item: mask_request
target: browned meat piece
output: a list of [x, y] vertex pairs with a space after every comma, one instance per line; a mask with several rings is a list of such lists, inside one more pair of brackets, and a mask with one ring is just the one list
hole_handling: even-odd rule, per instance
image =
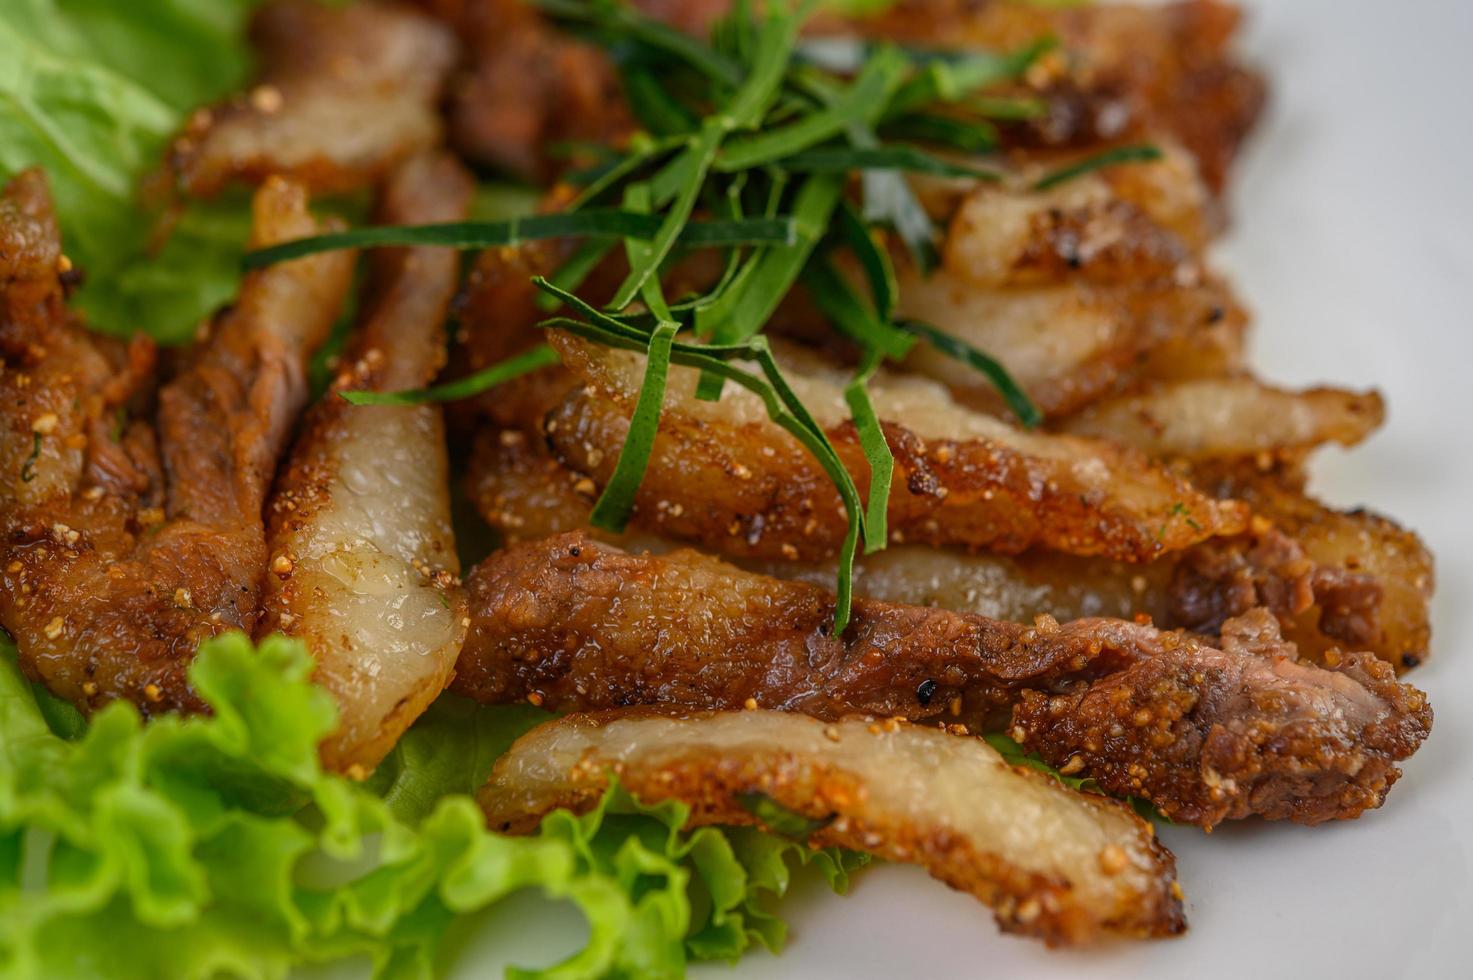
[[442, 131], [437, 105], [458, 54], [455, 39], [445, 27], [401, 4], [375, 1], [335, 7], [307, 0], [273, 0], [258, 11], [251, 24], [251, 42], [261, 61], [257, 86], [228, 102], [195, 112], [173, 146], [170, 163], [185, 193], [210, 196], [235, 179], [255, 183], [273, 173], [308, 184], [315, 192], [340, 191], [369, 186], [385, 176], [396, 163], [439, 142]]
[[[1391, 667], [1368, 656], [1349, 655], [1333, 670], [1301, 663], [1264, 611], [1225, 624], [1221, 649], [1188, 634], [1118, 620], [1084, 619], [1061, 625], [1045, 616], [1032, 628], [977, 616], [866, 600], [856, 601], [851, 625], [842, 637], [831, 636], [834, 595], [822, 588], [748, 573], [690, 551], [659, 557], [630, 555], [578, 532], [506, 549], [476, 568], [468, 583], [473, 620], [453, 688], [488, 703], [527, 700], [561, 711], [642, 705], [729, 710], [752, 704], [836, 719], [853, 712], [913, 719], [956, 719], [978, 726], [1013, 708], [1012, 732], [1051, 763], [1094, 775], [1109, 792], [1144, 796], [1174, 819], [1207, 825], [1254, 814], [1309, 823], [1352, 817], [1379, 804], [1399, 773], [1394, 763], [1412, 754], [1430, 728], [1431, 712], [1419, 691], [1396, 683]], [[1140, 700], [1101, 740], [1101, 713], [1113, 698]], [[1216, 751], [1226, 744], [1238, 754], [1231, 758]], [[1117, 760], [1150, 761], [1133, 769]]]
[[[1332, 663], [1341, 649], [1371, 650], [1401, 671], [1418, 666], [1430, 653], [1430, 601], [1436, 585], [1433, 558], [1416, 534], [1364, 509], [1341, 512], [1319, 505], [1281, 475], [1265, 474], [1235, 466], [1214, 472], [1200, 466], [1195, 469], [1204, 487], [1247, 501], [1258, 516], [1249, 541], [1208, 542], [1179, 566], [1171, 589], [1172, 617], [1178, 624], [1210, 629], [1223, 619], [1240, 613], [1249, 604], [1272, 603], [1284, 624], [1285, 634], [1312, 658]], [[1244, 548], [1269, 549], [1282, 557], [1275, 566], [1281, 579], [1300, 581], [1287, 595], [1293, 597], [1287, 608], [1273, 599], [1283, 592], [1280, 584], [1264, 584], [1264, 563]], [[1202, 582], [1213, 581], [1218, 598], [1205, 598]], [[1293, 541], [1293, 549], [1285, 549], [1283, 540]]]
[[[1224, 283], [1209, 277], [1186, 286], [1171, 280], [1111, 286], [1072, 280], [1038, 288], [981, 288], [944, 269], [926, 279], [907, 271], [900, 276], [900, 314], [926, 321], [996, 357], [1047, 417], [1062, 416], [1157, 377], [1209, 377], [1240, 366], [1247, 316]], [[1006, 409], [994, 387], [975, 370], [922, 344], [907, 358], [906, 367], [946, 383], [967, 404], [996, 415]]]
[[[880, 373], [869, 387], [896, 461], [895, 489], [890, 499], [889, 522], [894, 541], [977, 547], [1012, 553], [1035, 545], [1067, 553], [1143, 561], [1246, 526], [1246, 510], [1234, 502], [1209, 500], [1192, 486], [1134, 453], [1091, 441], [1026, 432], [960, 406], [938, 385], [920, 378]], [[646, 527], [735, 555], [797, 559], [826, 558], [836, 551], [845, 527], [838, 495], [818, 464], [797, 441], [769, 420], [760, 398], [734, 386], [715, 404], [695, 399], [695, 370], [672, 368], [658, 438], [637, 499], [638, 520]], [[565, 464], [602, 484], [612, 472], [643, 373], [641, 356], [597, 346], [554, 332], [565, 363], [586, 387], [575, 389], [547, 422], [548, 438]], [[846, 466], [863, 486], [868, 470], [841, 394], [845, 376], [835, 366], [793, 351], [786, 357], [788, 381], [829, 435]]]
[[1120, 794], [1143, 792], [1174, 817], [1205, 824], [1252, 815], [1310, 824], [1357, 815], [1378, 806], [1401, 773], [1394, 763], [1411, 755], [1428, 734], [1433, 716], [1423, 693], [1396, 681], [1393, 667], [1369, 654], [1345, 654], [1331, 671], [1298, 662], [1266, 610], [1223, 624], [1221, 650], [1187, 642], [1167, 645], [1084, 687], [1055, 693], [1028, 690], [1015, 708], [1010, 733], [1025, 746], [1062, 766], [1083, 765], [1103, 787]]
[[1235, 61], [1231, 47], [1242, 16], [1237, 7], [1211, 0], [1192, 0], [1162, 5], [1107, 3], [1062, 7], [1019, 0], [905, 0], [859, 26], [865, 33], [909, 43], [957, 49], [1007, 50], [1049, 34], [1060, 38], [1063, 51], [1028, 74], [1026, 90], [1045, 99], [1049, 110], [1039, 118], [1005, 127], [1005, 140], [1012, 145], [1080, 146], [1163, 131], [1171, 134], [1192, 152], [1209, 183], [1220, 191], [1236, 153], [1262, 108], [1266, 91], [1261, 78]]
[[572, 717], [546, 723], [518, 740], [500, 760], [479, 798], [493, 828], [531, 831], [545, 813], [562, 806], [580, 813], [598, 804], [612, 770], [627, 789], [644, 802], [679, 800], [691, 806], [691, 825], [761, 823], [743, 802], [756, 794], [814, 822], [810, 844], [842, 846], [925, 867], [936, 877], [992, 906], [1003, 930], [1042, 938], [1051, 945], [1077, 945], [1109, 936], [1156, 937], [1178, 934], [1185, 928], [1172, 858], [1141, 819], [1117, 802], [1072, 792], [1040, 772], [1009, 766], [981, 740], [888, 721], [851, 720], [828, 724], [781, 712], [745, 711], [670, 717], [634, 712]]
[[[447, 684], [464, 636], [465, 608], [451, 523], [445, 438], [440, 406], [352, 406], [337, 395], [344, 390], [392, 391], [423, 386], [433, 381], [445, 359], [443, 324], [459, 278], [459, 256], [451, 249], [418, 248], [375, 251], [359, 324], [332, 389], [310, 413], [270, 503], [268, 545], [272, 556], [259, 635], [277, 631], [303, 638], [317, 661], [316, 677], [340, 702], [339, 729], [320, 746], [325, 766], [360, 774], [373, 769], [402, 733]], [[463, 220], [474, 187], [468, 174], [449, 156], [432, 153], [400, 165], [384, 188], [377, 218], [388, 225]]]
[[450, 135], [455, 148], [471, 160], [525, 176], [547, 177], [567, 160], [553, 154], [556, 144], [583, 141], [615, 144], [635, 128], [612, 65], [602, 50], [578, 41], [551, 26], [533, 6], [523, 0], [426, 0], [426, 5], [455, 26], [467, 51], [467, 65], [451, 86]]
[[1059, 430], [1131, 445], [1159, 458], [1204, 459], [1265, 456], [1296, 460], [1307, 451], [1332, 442], [1351, 447], [1368, 437], [1384, 422], [1385, 408], [1381, 396], [1375, 391], [1360, 393], [1325, 386], [1295, 392], [1266, 384], [1248, 376], [1199, 379], [1159, 384], [1139, 393], [1096, 403], [1059, 423]]
[[968, 187], [954, 207], [934, 191], [921, 190], [929, 211], [948, 222], [943, 258], [945, 265], [966, 282], [981, 287], [1038, 285], [1067, 278], [1100, 283], [1141, 282], [1161, 279], [1188, 282], [1211, 235], [1211, 198], [1188, 154], [1168, 144], [1159, 160], [1109, 168], [1082, 175], [1047, 190], [1034, 190], [1032, 186], [1058, 164], [1045, 155], [1018, 156], [999, 181], [941, 181], [943, 188]]
[[[354, 256], [348, 251], [314, 256], [247, 275], [236, 302], [158, 396], [156, 415], [140, 414], [132, 396], [149, 372], [150, 347], [136, 342], [125, 357], [117, 345], [90, 335], [65, 315], [63, 282], [71, 265], [63, 259], [43, 177], [30, 171], [10, 184], [0, 214], [0, 401], [5, 439], [0, 472], [0, 624], [15, 637], [24, 671], [85, 710], [117, 697], [134, 701], [146, 711], [199, 706], [184, 673], [199, 640], [227, 629], [255, 626], [266, 556], [261, 510], [279, 455], [306, 397], [306, 360], [326, 337], [348, 287]], [[255, 196], [253, 245], [261, 246], [317, 232], [302, 187], [273, 178]]]
[[[1431, 559], [1416, 536], [1364, 511], [1338, 512], [1325, 507], [1271, 476], [1251, 472], [1227, 479], [1207, 473], [1204, 486], [1249, 500], [1257, 512], [1246, 534], [1210, 540], [1144, 564], [1032, 551], [1013, 556], [898, 545], [856, 560], [855, 595], [908, 605], [933, 606], [1000, 619], [1028, 621], [1043, 613], [1064, 621], [1086, 617], [1149, 618], [1159, 625], [1215, 635], [1224, 621], [1259, 607], [1270, 608], [1303, 656], [1322, 663], [1337, 649], [1369, 650], [1403, 670], [1426, 658], [1429, 640], [1428, 607], [1433, 581]], [[469, 494], [484, 518], [511, 543], [586, 528], [596, 489], [593, 481], [558, 464], [544, 449], [542, 440], [519, 429], [487, 429], [477, 435], [468, 473]], [[747, 570], [831, 587], [838, 569], [834, 561], [735, 559]], [[599, 536], [629, 548], [663, 553], [680, 544], [637, 527], [624, 536]]]

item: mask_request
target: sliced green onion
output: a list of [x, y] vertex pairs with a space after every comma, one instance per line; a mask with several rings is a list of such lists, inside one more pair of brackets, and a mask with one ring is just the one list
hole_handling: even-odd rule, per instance
[[885, 137], [911, 140], [949, 147], [964, 153], [982, 153], [996, 150], [998, 143], [998, 131], [994, 125], [982, 118], [968, 119], [929, 113], [913, 113], [885, 122], [880, 131]]
[[1114, 165], [1131, 162], [1150, 162], [1162, 159], [1163, 153], [1157, 146], [1147, 144], [1116, 147], [1100, 152], [1066, 167], [1056, 170], [1034, 183], [1032, 189], [1036, 191], [1048, 190], [1090, 172]]
[[688, 109], [671, 95], [666, 87], [649, 68], [641, 65], [623, 65], [620, 70], [624, 94], [637, 119], [652, 133], [658, 136], [687, 134], [698, 128], [700, 122]]
[[648, 342], [645, 373], [626, 436], [613, 472], [590, 515], [590, 525], [621, 534], [626, 529], [653, 447], [661, 415], [673, 341], [679, 325], [664, 321], [656, 327]]
[[824, 108], [787, 125], [755, 135], [731, 141], [723, 150], [715, 165], [717, 170], [729, 172], [742, 170], [778, 160], [821, 143], [847, 130], [851, 123], [865, 121], [877, 114], [877, 108], [887, 103], [906, 66], [906, 60], [898, 49], [885, 47], [869, 60], [856, 80]]
[[[769, 247], [753, 257], [750, 271], [738, 278], [718, 302], [697, 312], [696, 327], [698, 334], [711, 337], [716, 343], [738, 343], [753, 336], [763, 327], [801, 272], [817, 242], [827, 229], [842, 192], [842, 177], [819, 174], [808, 177], [797, 192], [793, 212], [797, 235], [794, 244]], [[720, 386], [702, 382], [696, 393], [705, 400], [718, 400]]]
[[922, 70], [896, 93], [886, 114], [888, 119], [894, 119], [927, 105], [958, 102], [982, 88], [1019, 77], [1042, 55], [1056, 46], [1057, 40], [1045, 38], [1011, 53], [968, 52], [964, 54], [951, 52], [911, 52], [912, 57], [923, 65]]
[[699, 40], [618, 4], [581, 2], [577, 0], [531, 0], [535, 6], [559, 19], [589, 24], [593, 27], [622, 37], [680, 60], [716, 81], [732, 86], [740, 82], [742, 75], [740, 67]]
[[1027, 97], [1006, 97], [974, 96], [965, 100], [964, 104], [966, 108], [988, 118], [1012, 121], [1035, 119], [1046, 116], [1049, 111], [1048, 103], [1042, 99]]
[[840, 204], [838, 225], [840, 236], [859, 262], [866, 275], [878, 318], [882, 321], [889, 321], [892, 317], [898, 291], [898, 284], [893, 264], [887, 250], [876, 241], [867, 223], [847, 200]]
[[1003, 397], [1011, 410], [1025, 427], [1034, 428], [1042, 422], [1043, 416], [1031, 399], [1000, 363], [989, 355], [958, 338], [922, 321], [906, 320], [897, 321], [897, 325], [918, 335], [938, 351], [983, 373]]
[[887, 517], [894, 467], [894, 459], [866, 386], [882, 360], [878, 352], [872, 350], [866, 354], [859, 370], [845, 388], [843, 394], [870, 470], [869, 492], [864, 521], [865, 554], [869, 554], [884, 549], [888, 542]]
[[506, 382], [560, 362], [556, 351], [545, 343], [462, 378], [433, 387], [395, 392], [378, 392], [362, 390], [339, 392], [339, 396], [353, 405], [412, 405], [453, 401], [475, 396]]
[[863, 349], [874, 349], [882, 355], [897, 359], [905, 356], [915, 344], [915, 336], [880, 319], [862, 303], [825, 256], [810, 261], [802, 274], [809, 296], [838, 331], [857, 343]]
[[603, 167], [586, 183], [581, 191], [563, 210], [570, 213], [581, 209], [597, 199], [643, 167], [652, 164], [662, 157], [683, 145], [685, 137], [667, 137], [663, 140], [652, 142], [646, 137], [637, 145], [632, 145], [627, 153], [616, 162]]
[[[241, 263], [247, 271], [321, 252], [350, 248], [438, 246], [466, 249], [518, 245], [525, 242], [558, 237], [584, 237], [649, 239], [663, 231], [658, 216], [614, 209], [591, 209], [577, 212], [533, 215], [496, 222], [463, 222], [410, 226], [373, 226], [297, 239], [246, 253]], [[782, 219], [745, 219], [741, 221], [694, 221], [676, 229], [676, 240], [692, 247], [725, 246], [742, 243], [783, 244], [795, 238], [795, 228]]]
[[902, 145], [892, 145], [867, 148], [849, 147], [820, 148], [794, 154], [777, 161], [783, 168], [795, 172], [823, 172], [846, 173], [871, 170], [895, 170], [943, 177], [972, 178], [990, 181], [1000, 180], [1003, 174], [993, 169], [948, 161], [918, 147]]

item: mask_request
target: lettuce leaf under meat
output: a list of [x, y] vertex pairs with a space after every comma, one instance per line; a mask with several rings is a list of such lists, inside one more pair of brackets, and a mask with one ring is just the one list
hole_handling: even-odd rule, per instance
[[165, 147], [192, 108], [216, 99], [240, 85], [248, 75], [251, 57], [241, 34], [252, 0], [7, 0], [0, 22], [0, 183], [27, 166], [42, 165], [50, 178], [68, 254], [86, 278], [75, 300], [95, 328], [117, 333], [144, 332], [166, 342], [187, 339], [201, 319], [233, 295], [238, 279], [238, 262], [250, 226], [242, 195], [207, 204], [192, 203], [173, 217], [171, 233], [162, 236], [167, 187], [151, 202], [142, 191], [149, 175], [159, 172]]
[[487, 709], [450, 696], [437, 703], [369, 782], [357, 783], [320, 770], [315, 745], [334, 725], [336, 706], [309, 678], [312, 662], [300, 642], [272, 636], [257, 646], [239, 633], [203, 643], [190, 676], [213, 714], [142, 721], [131, 704], [112, 703], [84, 725], [23, 679], [8, 642], [0, 653], [0, 977], [281, 977], [298, 964], [367, 954], [380, 977], [427, 977], [443, 969], [442, 941], [454, 920], [527, 888], [577, 905], [588, 922], [587, 945], [562, 964], [514, 976], [679, 976], [688, 959], [735, 958], [754, 943], [777, 949], [785, 928], [768, 910], [798, 863], [814, 862], [841, 892], [856, 858], [744, 829], [680, 830], [688, 813], [683, 806], [642, 807], [615, 785], [591, 814], [553, 813], [534, 837], [512, 838], [489, 833], [469, 792], [513, 738], [546, 716], [527, 708]]

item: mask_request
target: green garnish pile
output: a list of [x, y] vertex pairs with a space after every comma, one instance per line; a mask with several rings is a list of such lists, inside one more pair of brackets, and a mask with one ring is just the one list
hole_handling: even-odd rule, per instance
[[[918, 341], [973, 367], [991, 381], [1023, 425], [1035, 426], [1042, 418], [1026, 394], [994, 358], [930, 324], [896, 318], [897, 279], [885, 238], [894, 234], [922, 272], [936, 266], [938, 231], [904, 176], [906, 172], [998, 180], [998, 171], [948, 158], [996, 150], [999, 132], [988, 116], [1026, 114], [1027, 102], [984, 95], [988, 88], [1018, 79], [1054, 43], [1046, 38], [1015, 52], [954, 54], [908, 50], [892, 44], [799, 40], [813, 3], [794, 10], [773, 3], [759, 16], [749, 0], [737, 0], [704, 43], [610, 0], [538, 0], [538, 5], [566, 28], [598, 43], [612, 55], [640, 129], [621, 152], [593, 147], [601, 162], [570, 177], [582, 187], [563, 212], [504, 221], [361, 229], [292, 242], [247, 255], [248, 268], [347, 245], [430, 244], [474, 248], [571, 235], [584, 243], [553, 276], [536, 280], [555, 315], [540, 325], [645, 355], [645, 374], [621, 454], [590, 518], [594, 527], [624, 531], [653, 448], [671, 363], [701, 370], [697, 397], [717, 401], [730, 381], [761, 397], [774, 421], [802, 443], [833, 481], [849, 521], [839, 557], [834, 629], [842, 632], [851, 614], [853, 563], [861, 543], [867, 553], [883, 549], [894, 462], [866, 386], [881, 363], [903, 358]], [[780, 303], [799, 282], [832, 328], [859, 348], [859, 366], [843, 393], [870, 471], [867, 496], [862, 495], [824, 430], [788, 384], [763, 332]], [[491, 367], [470, 378], [422, 391], [346, 397], [358, 402], [415, 402], [465, 397], [551, 363], [543, 350]], [[660, 273], [695, 247], [723, 250], [724, 270], [704, 293], [667, 298]], [[575, 292], [599, 261], [622, 246], [629, 271], [608, 302], [597, 308]], [[1158, 155], [1152, 147], [1117, 148], [1044, 177], [1036, 186], [1049, 188], [1098, 167]], [[862, 293], [851, 285], [834, 261], [847, 252], [866, 283]], [[857, 174], [857, 202], [846, 192]]]

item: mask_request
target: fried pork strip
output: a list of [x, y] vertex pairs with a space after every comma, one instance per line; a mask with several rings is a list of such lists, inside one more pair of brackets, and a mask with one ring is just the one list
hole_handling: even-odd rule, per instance
[[1225, 623], [1220, 647], [1188, 634], [1119, 620], [1083, 619], [1062, 625], [1044, 616], [1032, 627], [946, 611], [859, 599], [844, 636], [831, 635], [834, 595], [823, 588], [756, 575], [688, 550], [661, 557], [631, 555], [577, 532], [495, 552], [468, 579], [472, 619], [453, 689], [484, 702], [534, 701], [558, 712], [645, 705], [707, 710], [756, 704], [833, 720], [855, 713], [989, 725], [1011, 711], [1010, 733], [1053, 764], [1094, 776], [1110, 793], [1144, 796], [1175, 820], [1207, 825], [1252, 815], [1310, 823], [1353, 817], [1378, 804], [1430, 727], [1431, 713], [1421, 692], [1397, 683], [1391, 666], [1368, 655], [1343, 655], [1333, 670], [1300, 662], [1265, 610]]
[[1194, 460], [1276, 456], [1292, 459], [1309, 450], [1332, 442], [1348, 447], [1363, 441], [1384, 422], [1385, 408], [1381, 395], [1373, 391], [1360, 393], [1325, 386], [1295, 392], [1265, 384], [1247, 376], [1197, 379], [1157, 385], [1141, 393], [1096, 403], [1059, 423], [1060, 431], [1114, 441], [1138, 448], [1154, 457]]
[[254, 15], [249, 36], [261, 63], [257, 86], [225, 103], [195, 112], [172, 148], [169, 162], [182, 189], [190, 195], [212, 195], [234, 179], [255, 184], [269, 174], [285, 175], [309, 185], [315, 192], [334, 192], [364, 187], [379, 181], [401, 160], [440, 141], [442, 126], [437, 107], [459, 51], [452, 33], [435, 21], [399, 3], [373, 1], [333, 7], [308, 0], [272, 0]]
[[[316, 677], [340, 702], [339, 729], [320, 747], [325, 766], [352, 772], [370, 771], [449, 680], [464, 634], [465, 607], [450, 517], [448, 460], [439, 406], [352, 406], [337, 395], [344, 390], [392, 391], [431, 383], [445, 360], [443, 324], [458, 282], [459, 258], [450, 248], [384, 249], [374, 254], [359, 324], [331, 389], [310, 413], [268, 507], [270, 568], [259, 635], [278, 631], [303, 638], [317, 661]], [[463, 220], [474, 187], [468, 174], [448, 156], [430, 153], [401, 164], [383, 190], [377, 219], [386, 225]]]
[[[279, 457], [306, 398], [307, 359], [326, 337], [348, 289], [354, 256], [345, 251], [319, 255], [248, 274], [234, 303], [159, 393], [154, 413], [139, 397], [151, 372], [152, 348], [140, 339], [126, 351], [69, 319], [63, 301], [70, 264], [63, 255], [44, 177], [30, 170], [10, 183], [0, 210], [0, 399], [5, 439], [0, 461], [0, 624], [15, 638], [25, 672], [85, 710], [121, 697], [148, 711], [200, 707], [184, 673], [200, 640], [226, 629], [254, 629], [266, 562], [262, 507]], [[262, 246], [318, 232], [303, 187], [271, 178], [255, 193], [253, 245]]]
[[690, 825], [761, 823], [744, 805], [758, 794], [818, 824], [808, 841], [815, 846], [841, 846], [923, 866], [935, 877], [989, 904], [1002, 930], [1040, 938], [1052, 945], [1078, 945], [1110, 936], [1142, 938], [1176, 935], [1185, 929], [1172, 855], [1156, 840], [1149, 825], [1116, 801], [1071, 792], [1044, 774], [1010, 766], [982, 741], [894, 722], [850, 720], [829, 724], [781, 712], [747, 711], [670, 717], [630, 712], [574, 716], [546, 723], [519, 739], [498, 762], [479, 799], [493, 828], [523, 832], [533, 830], [541, 816], [560, 806], [580, 812], [598, 804], [612, 772], [634, 796], [649, 803], [675, 799], [692, 806]]
[[1211, 199], [1188, 153], [1167, 145], [1160, 160], [1134, 163], [1083, 174], [1050, 189], [1036, 190], [1032, 186], [1057, 163], [1047, 157], [1020, 156], [1001, 181], [972, 181], [954, 210], [929, 195], [928, 207], [949, 222], [942, 257], [945, 265], [964, 281], [976, 287], [1026, 286], [1072, 279], [1104, 284], [1187, 278], [1211, 236]]
[[[1170, 280], [1123, 285], [1099, 285], [1076, 279], [1037, 287], [998, 289], [973, 286], [948, 267], [925, 279], [909, 269], [900, 274], [898, 315], [925, 321], [997, 358], [1047, 417], [1063, 416], [1156, 378], [1215, 376], [1240, 367], [1247, 316], [1223, 283], [1210, 277], [1185, 286]], [[944, 383], [969, 405], [993, 414], [1003, 414], [1006, 406], [996, 390], [978, 371], [924, 345], [916, 346], [905, 366]]]
[[[1092, 441], [1026, 432], [956, 404], [942, 387], [922, 378], [878, 374], [869, 388], [897, 464], [888, 517], [895, 541], [977, 547], [1013, 553], [1034, 545], [1074, 554], [1142, 561], [1245, 527], [1247, 510], [1234, 502], [1208, 499], [1188, 483], [1132, 452]], [[695, 399], [695, 369], [671, 368], [660, 431], [635, 505], [641, 524], [661, 533], [699, 542], [726, 554], [793, 559], [823, 558], [835, 553], [845, 527], [839, 498], [828, 478], [797, 441], [770, 421], [759, 398], [733, 385], [715, 404]], [[643, 374], [642, 356], [552, 334], [566, 364], [583, 382], [547, 420], [548, 437], [562, 461], [601, 485], [611, 474]], [[833, 366], [793, 350], [786, 358], [788, 382], [828, 432], [844, 463], [862, 486], [868, 470], [842, 396], [843, 374]]]
[[[853, 572], [856, 596], [1024, 622], [1044, 613], [1063, 621], [1088, 617], [1149, 618], [1160, 626], [1216, 635], [1225, 621], [1262, 606], [1271, 610], [1304, 657], [1323, 663], [1343, 649], [1368, 650], [1404, 671], [1426, 659], [1430, 640], [1429, 605], [1434, 579], [1431, 558], [1415, 535], [1366, 511], [1338, 512], [1317, 503], [1276, 474], [1234, 472], [1202, 475], [1203, 485], [1224, 496], [1241, 497], [1256, 509], [1249, 530], [1242, 535], [1213, 539], [1144, 564], [1032, 551], [1013, 556], [901, 545], [858, 558]], [[546, 452], [541, 439], [520, 429], [486, 429], [477, 435], [467, 476], [469, 495], [485, 519], [510, 543], [586, 528], [596, 489], [591, 480], [562, 466]], [[835, 561], [733, 559], [749, 571], [831, 587], [838, 571]], [[598, 535], [627, 549], [665, 553], [681, 545], [640, 528], [621, 536]]]
[[[1418, 666], [1430, 653], [1430, 602], [1436, 585], [1433, 559], [1418, 535], [1368, 510], [1337, 511], [1316, 503], [1285, 473], [1263, 474], [1244, 467], [1213, 468], [1198, 466], [1194, 471], [1205, 489], [1243, 499], [1255, 510], [1254, 549], [1281, 555], [1281, 579], [1298, 583], [1283, 601], [1273, 598], [1282, 587], [1261, 572], [1266, 563], [1252, 550], [1230, 541], [1207, 542], [1176, 572], [1173, 615], [1206, 629], [1238, 613], [1245, 602], [1293, 603], [1292, 617], [1283, 617], [1285, 633], [1307, 655], [1331, 664], [1342, 648], [1371, 650], [1401, 671]], [[1233, 590], [1201, 588], [1204, 581], [1234, 582]], [[1262, 522], [1272, 524], [1272, 532], [1260, 533]]]

